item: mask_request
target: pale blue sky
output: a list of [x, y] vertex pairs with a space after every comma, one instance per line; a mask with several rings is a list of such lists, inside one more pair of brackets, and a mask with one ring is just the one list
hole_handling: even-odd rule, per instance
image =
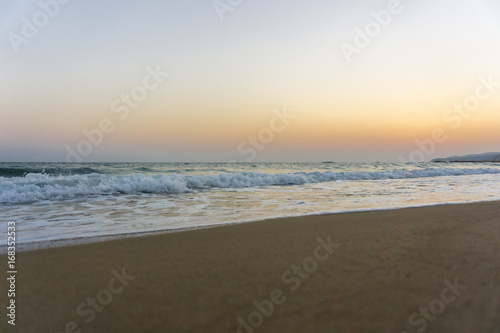
[[[85, 137], [81, 131], [95, 129], [103, 118], [112, 118], [116, 129], [105, 135], [102, 143], [93, 146], [85, 161], [213, 161], [246, 160], [237, 150], [239, 145], [269, 125], [274, 107], [288, 107], [298, 117], [259, 152], [256, 161], [306, 161], [310, 160], [397, 161], [400, 154], [407, 155], [415, 149], [415, 140], [427, 139], [434, 128], [446, 126], [441, 119], [445, 110], [475, 91], [479, 76], [495, 75], [500, 81], [500, 27], [498, 21], [500, 5], [494, 0], [401, 1], [402, 12], [392, 17], [390, 24], [348, 63], [338, 46], [341, 41], [353, 43], [354, 30], [372, 20], [371, 12], [386, 9], [390, 1], [284, 1], [245, 0], [220, 20], [212, 1], [72, 1], [59, 7], [59, 12], [15, 53], [9, 39], [9, 33], [22, 35], [23, 17], [30, 19], [42, 9], [37, 1], [6, 1], [0, 4], [0, 90], [0, 161], [64, 161], [68, 146], [75, 148]], [[500, 91], [480, 105], [480, 109], [457, 130], [449, 130], [447, 141], [438, 145], [432, 157], [499, 150], [500, 138], [498, 134]], [[110, 110], [110, 104], [123, 93], [127, 93], [143, 79], [148, 66], [162, 68], [171, 75], [125, 120], [118, 120]]]

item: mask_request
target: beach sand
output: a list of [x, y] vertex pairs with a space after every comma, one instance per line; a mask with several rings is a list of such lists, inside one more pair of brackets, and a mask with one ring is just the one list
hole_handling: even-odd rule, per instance
[[[33, 251], [19, 252], [17, 256], [16, 326], [14, 332], [235, 332], [257, 332], [418, 332], [500, 332], [500, 202], [488, 202], [393, 210], [278, 219]], [[6, 305], [6, 281], [4, 268], [1, 283], [3, 312]], [[3, 313], [2, 329], [8, 326]], [[263, 307], [258, 313], [254, 300]], [[6, 262], [6, 255], [1, 255], [0, 260]]]

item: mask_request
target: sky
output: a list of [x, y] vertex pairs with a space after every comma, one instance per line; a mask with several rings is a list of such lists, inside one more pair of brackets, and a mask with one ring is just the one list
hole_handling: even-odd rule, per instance
[[500, 151], [500, 3], [496, 0], [352, 0], [348, 1], [332, 0], [202, 0], [180, 1], [41, 0], [37, 1], [2, 1], [0, 8], [0, 162], [111, 161], [206, 162], [288, 162], [317, 161], [387, 162], [418, 161], [453, 155]]

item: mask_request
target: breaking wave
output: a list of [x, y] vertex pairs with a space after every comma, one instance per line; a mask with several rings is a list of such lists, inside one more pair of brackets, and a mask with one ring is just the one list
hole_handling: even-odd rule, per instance
[[[370, 180], [398, 179], [489, 174], [500, 174], [500, 168], [474, 168], [452, 169], [428, 168], [415, 170], [399, 169], [384, 171], [361, 172], [363, 171], [343, 172], [326, 171], [316, 172], [275, 173], [243, 172], [224, 173], [216, 175], [192, 175], [170, 174], [148, 175], [138, 173], [126, 175], [111, 175], [96, 173], [57, 176], [45, 173], [30, 173], [17, 176], [10, 175], [5, 177], [0, 176], [0, 203], [26, 203], [47, 200], [63, 200], [91, 196], [150, 193], [159, 194], [175, 194], [186, 193], [199, 190], [208, 190], [214, 188], [246, 188], [268, 186], [284, 186], [347, 180], [353, 180], [357, 181]], [[81, 170], [86, 172], [91, 170]]]

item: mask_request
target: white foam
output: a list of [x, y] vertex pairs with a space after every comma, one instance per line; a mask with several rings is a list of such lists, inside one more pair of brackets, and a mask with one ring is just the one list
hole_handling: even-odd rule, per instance
[[28, 174], [24, 177], [0, 177], [0, 203], [26, 203], [47, 200], [55, 201], [90, 196], [149, 193], [164, 194], [176, 194], [215, 188], [247, 188], [267, 186], [276, 186], [299, 185], [311, 183], [319, 183], [343, 180], [373, 180], [396, 179], [495, 174], [500, 174], [500, 168], [445, 168], [407, 169], [402, 168], [388, 171], [377, 171], [365, 172], [361, 171], [343, 172], [324, 171], [320, 172], [273, 173], [245, 172], [224, 173], [216, 175], [184, 175], [178, 174], [146, 175], [142, 174], [120, 175], [93, 174], [64, 176], [55, 176], [44, 174]]

